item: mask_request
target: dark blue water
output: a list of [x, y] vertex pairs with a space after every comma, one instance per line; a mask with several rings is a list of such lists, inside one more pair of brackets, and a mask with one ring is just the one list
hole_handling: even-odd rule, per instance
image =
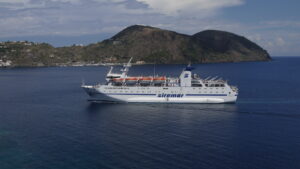
[[[88, 97], [80, 87], [82, 79], [87, 83], [103, 82], [108, 67], [68, 67], [0, 69], [0, 169], [96, 169], [100, 168], [127, 169], [196, 169], [200, 168], [207, 169], [215, 168], [230, 169], [300, 169], [300, 58], [276, 58], [271, 62], [257, 62], [195, 65], [197, 72], [204, 77], [209, 76], [218, 76], [228, 79], [230, 83], [239, 87], [240, 95], [236, 104], [200, 104], [196, 105], [186, 104], [92, 104], [86, 101]], [[168, 75], [178, 75], [185, 65], [156, 65], [156, 71]], [[131, 69], [131, 74], [153, 74], [153, 64], [144, 66], [136, 66]]]

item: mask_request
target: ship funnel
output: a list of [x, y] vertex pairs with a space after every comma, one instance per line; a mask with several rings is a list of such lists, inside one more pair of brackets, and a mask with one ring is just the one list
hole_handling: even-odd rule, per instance
[[190, 87], [191, 85], [191, 78], [192, 72], [191, 72], [194, 68], [189, 64], [182, 72], [180, 76], [180, 86], [185, 87]]

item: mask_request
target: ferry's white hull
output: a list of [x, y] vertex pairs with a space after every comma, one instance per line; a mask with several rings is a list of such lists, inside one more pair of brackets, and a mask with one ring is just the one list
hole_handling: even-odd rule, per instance
[[[194, 88], [166, 87], [162, 88], [163, 87], [126, 87], [125, 89], [120, 87], [94, 86], [81, 86], [90, 96], [90, 101], [105, 102], [114, 102], [137, 103], [232, 103], [236, 102], [237, 97], [237, 93], [227, 93], [226, 89], [218, 91], [209, 91], [205, 92]], [[128, 92], [122, 92], [118, 92], [122, 90], [126, 90]]]
[[220, 79], [216, 79], [218, 77], [202, 79], [196, 74], [192, 74], [193, 68], [189, 65], [184, 69], [178, 78], [162, 76], [139, 76], [133, 77], [127, 76], [128, 71], [131, 66], [132, 57], [127, 64], [121, 70], [122, 74], [112, 73], [113, 67], [109, 71], [106, 76], [106, 85], [99, 85], [91, 86], [87, 85], [82, 85], [82, 87], [91, 97], [90, 101], [109, 102], [141, 103], [232, 103], [236, 102], [238, 91], [236, 87], [228, 85], [227, 81]]

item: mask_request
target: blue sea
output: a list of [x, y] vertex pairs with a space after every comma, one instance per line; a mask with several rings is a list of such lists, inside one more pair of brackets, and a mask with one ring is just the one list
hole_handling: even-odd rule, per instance
[[[80, 87], [83, 80], [88, 84], [94, 84], [104, 82], [105, 75], [109, 68], [104, 66], [86, 67], [11, 68], [0, 68], [0, 169], [172, 169], [300, 169], [300, 58], [275, 57], [273, 61], [267, 62], [255, 62], [208, 64], [198, 64], [194, 66], [201, 77], [218, 76], [228, 80], [230, 84], [238, 86], [239, 90], [238, 100], [236, 104], [98, 104], [87, 102], [88, 96]], [[177, 76], [186, 65], [155, 65], [156, 72], [162, 75]], [[131, 67], [130, 75], [152, 75], [154, 65], [141, 65]], [[121, 69], [117, 66], [115, 70]]]

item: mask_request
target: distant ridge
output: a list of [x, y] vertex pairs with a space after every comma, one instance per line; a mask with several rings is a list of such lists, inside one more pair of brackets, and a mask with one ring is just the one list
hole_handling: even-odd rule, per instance
[[190, 62], [195, 63], [235, 62], [250, 61], [267, 61], [271, 59], [267, 51], [244, 37], [229, 32], [214, 30], [208, 30], [197, 33], [192, 36], [178, 33], [176, 32], [148, 26], [134, 25], [126, 28], [109, 39], [105, 40], [101, 42], [84, 46], [75, 46], [55, 48], [50, 45], [45, 43], [37, 44], [30, 42], [4, 42], [0, 43], [0, 58], [2, 62], [10, 61], [12, 66], [47, 66], [84, 64], [107, 63], [115, 63], [127, 61], [129, 57], [134, 57], [134, 62], [145, 63], [158, 63], [165, 64], [186, 63]]

